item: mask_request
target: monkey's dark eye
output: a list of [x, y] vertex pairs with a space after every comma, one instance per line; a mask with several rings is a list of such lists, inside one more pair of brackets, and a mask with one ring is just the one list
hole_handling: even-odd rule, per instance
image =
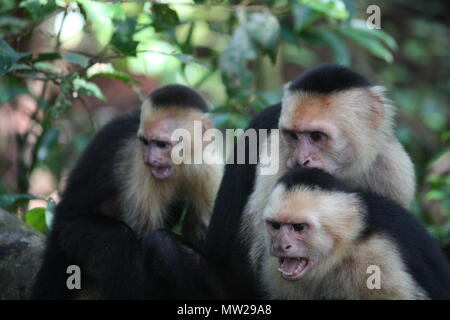
[[314, 142], [318, 142], [324, 137], [326, 136], [321, 132], [317, 131], [315, 131], [310, 133], [310, 137]]
[[276, 222], [271, 222], [271, 224], [272, 228], [277, 230], [280, 229], [281, 226], [280, 223]]
[[155, 141], [156, 146], [159, 148], [164, 148], [168, 146], [169, 144], [167, 142], [161, 141]]
[[287, 137], [291, 139], [296, 140], [298, 139], [297, 135], [294, 131], [288, 130], [283, 130], [282, 133]]
[[307, 227], [307, 224], [305, 223], [301, 223], [297, 224], [294, 224], [292, 225], [294, 230], [298, 232], [302, 231], [303, 230]]
[[139, 136], [139, 140], [140, 140], [142, 144], [146, 146], [149, 145], [149, 140], [148, 140], [144, 137], [143, 136]]

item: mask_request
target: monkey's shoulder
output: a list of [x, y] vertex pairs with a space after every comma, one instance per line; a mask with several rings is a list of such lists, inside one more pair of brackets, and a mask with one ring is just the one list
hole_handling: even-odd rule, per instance
[[132, 136], [136, 135], [139, 127], [141, 110], [138, 108], [127, 113], [117, 116], [110, 121], [100, 130], [96, 134], [91, 141], [90, 145], [94, 145], [111, 141], [111, 139], [121, 140], [126, 139]]
[[95, 203], [99, 204], [105, 198], [109, 197], [117, 192], [116, 188], [116, 184], [113, 180], [113, 176], [116, 169], [117, 156], [128, 141], [136, 135], [139, 126], [140, 110], [136, 109], [131, 112], [117, 117], [112, 120], [96, 133], [75, 164], [69, 176], [63, 196], [62, 200], [75, 199], [80, 205], [89, 203], [91, 204]]
[[396, 246], [399, 251], [400, 256], [408, 271], [422, 288], [425, 290], [432, 299], [450, 299], [450, 267], [439, 246], [437, 241], [431, 236], [419, 220], [411, 213], [393, 201], [377, 195], [369, 194], [361, 194], [367, 208], [365, 226], [362, 238], [374, 235], [381, 235], [385, 237]]
[[277, 103], [267, 107], [263, 110], [251, 120], [247, 129], [274, 129], [278, 128], [278, 124], [281, 113], [281, 103]]

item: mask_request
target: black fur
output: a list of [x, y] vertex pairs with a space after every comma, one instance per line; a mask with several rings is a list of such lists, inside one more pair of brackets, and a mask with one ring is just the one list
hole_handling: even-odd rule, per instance
[[228, 297], [227, 283], [223, 279], [222, 271], [217, 267], [207, 261], [199, 249], [193, 246], [181, 237], [163, 229], [151, 232], [147, 235], [144, 240], [145, 263], [147, 274], [152, 276], [147, 280], [146, 295], [156, 299], [186, 299], [190, 300], [209, 299], [224, 299]]
[[342, 66], [330, 64], [323, 64], [307, 71], [302, 74], [289, 85], [289, 91], [302, 91], [312, 93], [325, 94], [355, 88], [361, 88], [371, 86], [371, 83], [362, 75], [352, 70]]
[[142, 279], [140, 263], [133, 260], [138, 258], [139, 244], [130, 228], [113, 217], [117, 217], [121, 214], [119, 206], [115, 201], [119, 192], [117, 184], [113, 176], [115, 162], [118, 150], [123, 143], [136, 135], [139, 124], [140, 110], [138, 109], [128, 114], [117, 118], [108, 124], [98, 132], [81, 156], [69, 177], [60, 202], [57, 207], [53, 225], [47, 243], [42, 266], [38, 274], [33, 290], [33, 299], [67, 299], [75, 297], [77, 292], [66, 288], [66, 269], [70, 264], [80, 265], [83, 281], [89, 277], [105, 298], [138, 298], [143, 294], [136, 289], [142, 287], [138, 278]]
[[402, 258], [410, 273], [431, 299], [450, 299], [450, 267], [443, 253], [436, 240], [429, 235], [425, 228], [412, 213], [408, 212], [393, 201], [374, 194], [363, 193], [362, 197], [368, 209], [366, 236], [382, 232], [388, 235], [398, 245]]
[[338, 180], [334, 178], [330, 175], [322, 170], [315, 168], [310, 168], [308, 169], [299, 167], [289, 170], [289, 174], [285, 174], [279, 179], [278, 183], [284, 185], [287, 191], [289, 191], [296, 187], [301, 185], [310, 187], [314, 188], [320, 186], [320, 189], [331, 191], [340, 191], [344, 192], [348, 191], [346, 186]]
[[[367, 209], [365, 216], [365, 228], [360, 238], [360, 242], [373, 236], [381, 234], [388, 237], [397, 245], [402, 259], [411, 275], [424, 290], [431, 299], [450, 299], [450, 268], [436, 240], [431, 237], [416, 217], [394, 202], [386, 198], [370, 193], [358, 193]], [[314, 187], [328, 191], [337, 191], [346, 192], [346, 189], [341, 182], [330, 175], [318, 169], [296, 168], [288, 172], [281, 178], [279, 183], [286, 185], [291, 189], [296, 186], [303, 186]]]
[[58, 206], [58, 211], [64, 213], [56, 215], [58, 219], [68, 215], [88, 215], [92, 212], [99, 213], [103, 201], [107, 201], [118, 194], [118, 185], [113, 180], [114, 166], [116, 162], [116, 157], [120, 148], [127, 140], [136, 136], [139, 127], [140, 115], [140, 109], [136, 109], [130, 113], [119, 117], [113, 120], [101, 129], [91, 141], [80, 157], [70, 174], [60, 202]]
[[[249, 164], [248, 158], [246, 164], [237, 164], [235, 156], [235, 164], [227, 164], [216, 200], [205, 243], [205, 253], [208, 258], [228, 269], [230, 276], [230, 282], [236, 285], [235, 298], [260, 298], [262, 292], [256, 284], [254, 272], [250, 266], [248, 258], [248, 245], [240, 237], [239, 233], [242, 214], [249, 197], [253, 191], [257, 164]], [[315, 93], [330, 93], [335, 91], [358, 87], [366, 87], [371, 85], [364, 77], [353, 71], [344, 67], [328, 64], [319, 66], [304, 73], [290, 84], [289, 89], [294, 91], [299, 90]], [[249, 123], [248, 129], [277, 129], [281, 111], [281, 103], [266, 108]], [[246, 142], [246, 152], [250, 148]], [[234, 150], [236, 153], [236, 145]]]
[[[81, 156], [71, 173], [61, 200], [57, 207], [53, 226], [48, 239], [43, 262], [32, 291], [32, 297], [36, 299], [67, 299], [76, 297], [79, 292], [66, 289], [66, 270], [69, 265], [74, 264], [80, 266], [82, 273], [83, 287], [94, 287], [104, 299], [134, 299], [145, 298], [147, 283], [143, 280], [146, 274], [141, 242], [130, 228], [119, 219], [127, 214], [118, 201], [121, 181], [117, 181], [116, 168], [118, 154], [127, 142], [136, 139], [140, 118], [140, 110], [138, 109], [128, 114], [117, 118], [108, 124], [97, 133]], [[183, 86], [166, 86], [153, 92], [151, 96], [160, 107], [171, 103], [178, 107], [198, 109], [206, 112], [206, 103], [192, 90]], [[164, 224], [164, 228], [170, 228], [179, 221], [186, 199], [175, 199], [168, 209]], [[189, 207], [189, 214], [194, 214]]]
[[151, 100], [155, 108], [162, 108], [170, 106], [174, 106], [182, 108], [193, 108], [205, 113], [208, 113], [209, 108], [206, 102], [197, 92], [186, 86], [180, 85], [167, 85], [157, 89], [150, 93], [149, 97]]
[[[241, 221], [241, 216], [249, 197], [252, 192], [254, 187], [256, 164], [249, 164], [248, 154], [246, 156], [246, 164], [237, 164], [236, 145], [234, 146], [234, 164], [226, 164], [225, 171], [216, 199], [213, 213], [208, 230], [206, 241], [205, 254], [212, 262], [222, 266], [227, 270], [226, 274], [229, 276], [228, 282], [232, 287], [234, 284], [234, 298], [259, 298], [261, 293], [256, 286], [255, 276], [250, 266], [247, 255], [248, 251], [248, 246], [242, 242], [239, 236], [239, 228]], [[267, 129], [269, 130], [278, 128], [278, 123], [281, 110], [281, 104], [276, 104], [267, 108], [251, 121], [247, 129]], [[249, 142], [246, 141], [245, 149], [247, 153], [249, 149]]]

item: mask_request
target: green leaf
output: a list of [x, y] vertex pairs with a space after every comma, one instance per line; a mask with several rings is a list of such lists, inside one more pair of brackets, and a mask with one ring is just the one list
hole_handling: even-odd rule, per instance
[[349, 15], [348, 20], [354, 19], [353, 18], [358, 12], [358, 6], [356, 2], [357, 1], [351, 0], [343, 0], [344, 6], [345, 4], [346, 9], [349, 13]]
[[213, 115], [213, 119], [216, 126], [216, 127], [221, 128], [226, 128], [226, 127], [230, 120], [230, 114], [228, 113], [224, 113], [214, 112]]
[[188, 32], [185, 39], [179, 46], [182, 52], [192, 52], [192, 37], [194, 32], [195, 26], [195, 21], [191, 23], [190, 22]]
[[53, 64], [46, 62], [36, 62], [38, 63], [34, 63], [34, 66], [39, 69], [45, 70], [53, 72], [57, 72], [58, 71], [57, 67]]
[[427, 183], [436, 184], [441, 182], [442, 181], [442, 177], [438, 174], [430, 174], [426, 176], [425, 181]]
[[365, 32], [361, 32], [361, 30], [347, 27], [344, 27], [340, 29], [341, 34], [352, 40], [359, 45], [367, 50], [374, 55], [384, 60], [389, 63], [393, 62], [393, 57], [390, 51], [381, 44], [377, 39], [373, 37], [369, 37]]
[[260, 50], [264, 53], [268, 54], [273, 63], [275, 61], [280, 35], [280, 26], [277, 19], [271, 13], [267, 11], [268, 12], [257, 13], [253, 13], [249, 15], [248, 20], [244, 25], [247, 33], [254, 46]]
[[151, 8], [152, 16], [152, 24], [156, 32], [160, 32], [166, 30], [170, 30], [174, 28], [179, 22], [179, 18], [177, 12], [171, 8], [166, 4], [153, 3]]
[[97, 1], [85, 0], [76, 0], [83, 8], [91, 30], [95, 33], [97, 39], [102, 46], [107, 45], [110, 41], [113, 35], [114, 26], [113, 25], [112, 19], [114, 15], [114, 10], [113, 6], [109, 3], [105, 3]]
[[347, 46], [345, 42], [339, 35], [334, 32], [330, 30], [318, 30], [316, 31], [311, 31], [316, 39], [315, 40], [323, 44], [328, 45], [332, 49], [335, 62], [338, 64], [349, 66], [350, 62], [350, 53]]
[[192, 55], [186, 54], [174, 53], [170, 53], [166, 55], [168, 55], [172, 56], [180, 61], [181, 63], [186, 64], [195, 62], [194, 58]]
[[39, 207], [30, 210], [25, 213], [25, 222], [39, 231], [43, 233], [47, 233], [49, 231], [48, 230], [45, 219], [45, 215], [46, 209], [44, 208]]
[[136, 54], [136, 49], [139, 42], [137, 41], [133, 41], [133, 35], [135, 35], [137, 22], [136, 19], [128, 18], [125, 20], [116, 22], [115, 32], [112, 38], [111, 43], [120, 51], [128, 55], [135, 56]]
[[7, 55], [20, 58], [21, 57], [31, 54], [30, 52], [26, 53], [19, 53], [14, 50], [7, 42], [2, 39], [0, 39], [0, 52]]
[[74, 64], [76, 64], [84, 68], [88, 66], [89, 64], [89, 57], [86, 56], [81, 54], [75, 53], [61, 53], [61, 57], [65, 60]]
[[94, 74], [92, 77], [102, 77], [113, 78], [121, 81], [124, 83], [130, 83], [130, 82], [138, 84], [142, 84], [143, 83], [139, 80], [125, 73], [118, 71], [114, 71], [110, 72], [102, 72]]
[[50, 129], [46, 131], [39, 141], [39, 144], [37, 154], [37, 160], [41, 162], [45, 160], [53, 147], [58, 141], [58, 139], [60, 131], [58, 128], [50, 128]]
[[25, 94], [29, 93], [28, 88], [24, 85], [21, 84], [17, 78], [9, 76], [5, 77], [3, 77], [0, 81], [0, 106], [4, 105], [6, 102], [10, 101], [16, 97], [21, 94]]
[[440, 200], [445, 199], [446, 196], [445, 193], [444, 193], [439, 190], [430, 190], [425, 196], [426, 199], [429, 200]]
[[10, 71], [23, 70], [29, 70], [33, 69], [29, 66], [21, 63], [17, 63], [13, 65], [10, 69]]
[[397, 48], [397, 44], [394, 38], [390, 35], [384, 31], [380, 29], [368, 29], [365, 21], [360, 19], [353, 19], [350, 24], [353, 29], [357, 29], [361, 34], [364, 34], [372, 38], [376, 38], [379, 40], [390, 49], [392, 50], [396, 50]]
[[55, 0], [25, 0], [20, 3], [19, 7], [27, 9], [26, 10], [31, 16], [33, 21], [41, 21], [49, 14], [53, 12], [58, 8], [57, 4]]
[[441, 133], [441, 141], [443, 142], [447, 142], [445, 141], [450, 140], [450, 131], [445, 131]]
[[220, 58], [219, 63], [220, 68], [225, 74], [235, 76], [240, 74], [245, 66], [245, 62], [256, 58], [257, 54], [249, 36], [245, 29], [246, 28], [239, 27], [233, 34], [231, 41], [223, 52]]
[[30, 200], [41, 199], [41, 198], [35, 195], [29, 194], [3, 194], [1, 195], [0, 196], [0, 207], [8, 211], [14, 211], [14, 209], [18, 206], [27, 202]]
[[78, 77], [73, 80], [73, 88], [75, 91], [79, 93], [83, 93], [97, 98], [105, 101], [107, 99], [106, 98], [101, 90], [95, 83], [86, 81], [87, 80]]
[[79, 134], [76, 134], [73, 139], [73, 145], [75, 149], [74, 150], [79, 154], [83, 152], [89, 143], [92, 138], [92, 134], [88, 133], [83, 133]]
[[[50, 119], [61, 116], [61, 115], [69, 107], [73, 104], [71, 100], [66, 98], [64, 95], [59, 95], [56, 100], [52, 107], [47, 109], [46, 111], [48, 115], [48, 119]], [[61, 89], [64, 83], [64, 81], [61, 85]]]
[[255, 59], [257, 57], [257, 53], [244, 27], [239, 27], [233, 34], [233, 36], [229, 44], [223, 52], [219, 59], [219, 67], [223, 75], [223, 81], [226, 86], [227, 95], [238, 100], [243, 100], [247, 98], [254, 78], [252, 73], [247, 69], [247, 61]]
[[0, 39], [0, 76], [4, 75], [6, 73], [11, 70], [11, 69], [17, 61], [23, 57], [24, 57], [31, 54], [30, 52], [25, 52], [21, 53], [17, 52], [12, 48], [9, 45], [9, 44], [2, 39]]
[[[46, 53], [41, 53], [39, 54], [34, 58], [32, 60], [34, 63], [36, 62], [53, 60], [60, 59], [61, 57], [60, 53], [56, 52], [50, 52]], [[31, 60], [31, 56], [28, 58], [23, 59], [26, 61]]]
[[5, 16], [0, 16], [0, 28], [3, 30], [9, 30], [10, 33], [16, 35], [22, 32], [24, 28], [28, 26], [28, 21], [24, 19], [18, 18], [17, 17], [4, 15]]
[[74, 80], [80, 77], [79, 76], [76, 72], [74, 72], [65, 77], [60, 85], [60, 90], [64, 93], [70, 95], [72, 95], [73, 85]]
[[294, 30], [298, 32], [312, 25], [320, 16], [316, 11], [307, 6], [297, 4], [293, 4], [292, 8], [292, 12], [294, 23]]
[[55, 201], [51, 198], [49, 198], [47, 202], [47, 207], [45, 211], [45, 222], [48, 229], [51, 229], [53, 222], [56, 209], [56, 205]]
[[113, 4], [112, 9], [113, 19], [116, 20], [125, 20], [126, 16], [126, 14], [122, 5], [118, 2]]
[[16, 8], [16, 0], [1, 0], [0, 13], [3, 13], [11, 10], [15, 8]]
[[341, 0], [297, 0], [297, 2], [301, 4], [309, 7], [315, 10], [324, 14], [329, 17], [341, 20], [345, 20], [349, 17], [349, 13], [346, 8], [344, 2]]

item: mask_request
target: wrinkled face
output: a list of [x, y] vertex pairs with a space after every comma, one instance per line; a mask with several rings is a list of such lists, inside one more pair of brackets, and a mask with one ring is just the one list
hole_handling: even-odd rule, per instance
[[[143, 160], [146, 165], [150, 168], [154, 178], [161, 180], [171, 177], [176, 171], [177, 167], [172, 160], [172, 150], [177, 144], [182, 142], [183, 146], [192, 143], [191, 139], [172, 141], [173, 132], [178, 129], [186, 129], [192, 137], [195, 138], [194, 131], [195, 122], [198, 122], [200, 129], [200, 139], [202, 139], [202, 133], [212, 125], [207, 115], [199, 111], [189, 108], [170, 107], [158, 108], [154, 108], [148, 99], [142, 104], [141, 111], [140, 127], [137, 136], [140, 142]], [[185, 147], [186, 151], [189, 148]]]
[[156, 179], [165, 179], [170, 177], [174, 172], [176, 167], [171, 160], [171, 154], [173, 146], [177, 142], [171, 140], [172, 132], [178, 128], [179, 122], [176, 118], [165, 118], [155, 122], [140, 133], [138, 137], [140, 141], [144, 163], [151, 168], [152, 174]]
[[285, 223], [277, 221], [266, 220], [266, 225], [271, 241], [270, 251], [272, 255], [278, 258], [279, 266], [278, 271], [280, 271], [282, 277], [287, 280], [297, 280], [303, 277], [308, 271], [317, 262], [313, 251], [308, 247], [307, 240], [313, 236], [311, 235], [314, 231], [309, 223], [302, 221], [296, 221], [293, 223]]
[[[279, 127], [282, 133], [284, 143], [289, 148], [289, 157], [287, 161], [287, 167], [292, 168], [298, 166], [319, 168], [332, 174], [339, 170], [351, 165], [355, 158], [351, 138], [347, 133], [342, 118], [343, 109], [341, 104], [347, 104], [341, 95], [334, 94], [322, 95], [309, 95], [291, 94], [288, 92], [283, 99], [283, 109], [280, 120]], [[351, 118], [351, 113], [347, 111], [347, 116]]]
[[283, 188], [277, 186], [271, 196], [269, 204], [264, 213], [264, 217], [267, 233], [267, 242], [270, 254], [278, 260], [280, 274], [285, 280], [296, 281], [317, 270], [325, 270], [329, 264], [329, 258], [336, 254], [336, 249], [344, 247], [359, 231], [359, 221], [355, 209], [356, 203], [353, 198], [344, 194], [329, 195], [318, 190], [303, 190], [286, 193]]
[[267, 231], [271, 240], [270, 253], [278, 259], [279, 266], [278, 270], [283, 278], [287, 280], [298, 280], [302, 278], [326, 257], [331, 253], [334, 243], [332, 237], [324, 233], [317, 224], [307, 219], [300, 218], [291, 220], [293, 222], [285, 222], [273, 220], [266, 220], [266, 225]]

